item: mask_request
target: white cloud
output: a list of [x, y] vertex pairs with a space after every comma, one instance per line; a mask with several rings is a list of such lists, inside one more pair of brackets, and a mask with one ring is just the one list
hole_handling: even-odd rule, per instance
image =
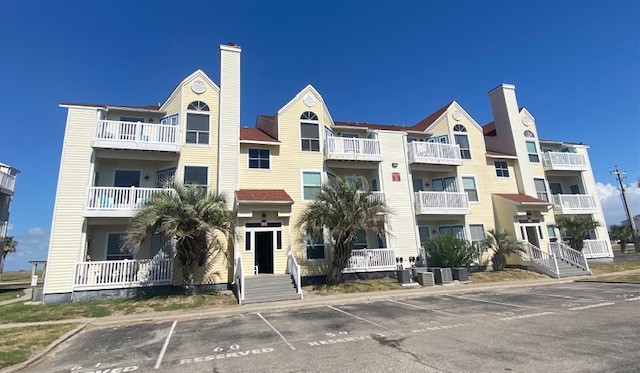
[[[609, 183], [605, 184], [598, 182], [596, 184], [600, 201], [607, 225], [618, 224], [622, 221], [627, 219], [618, 187], [618, 186]], [[629, 203], [632, 215], [637, 215], [640, 211], [640, 188], [636, 183], [625, 185], [627, 198]]]
[[30, 229], [29, 229], [27, 233], [30, 236], [40, 236], [44, 234], [45, 233], [44, 230], [39, 227], [35, 227]]

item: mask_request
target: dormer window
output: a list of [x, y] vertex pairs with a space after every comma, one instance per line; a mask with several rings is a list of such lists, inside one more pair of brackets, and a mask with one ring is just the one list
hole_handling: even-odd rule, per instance
[[524, 131], [524, 137], [527, 138], [535, 138], [535, 136], [532, 131], [528, 130]]
[[320, 152], [319, 126], [318, 116], [313, 112], [307, 111], [302, 114], [300, 118], [301, 149], [303, 151]]
[[460, 151], [462, 159], [471, 159], [471, 154], [469, 140], [467, 134], [466, 135], [467, 129], [462, 125], [458, 124], [453, 127], [455, 143], [460, 146]]

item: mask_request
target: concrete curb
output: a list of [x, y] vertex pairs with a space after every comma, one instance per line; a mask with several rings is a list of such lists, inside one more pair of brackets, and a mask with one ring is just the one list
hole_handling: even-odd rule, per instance
[[77, 334], [85, 328], [89, 324], [83, 324], [78, 327], [68, 332], [50, 344], [43, 350], [35, 356], [22, 363], [4, 369], [0, 371], [0, 373], [11, 373], [19, 371], [28, 367], [36, 362], [47, 354], [52, 350], [62, 343], [66, 341]]

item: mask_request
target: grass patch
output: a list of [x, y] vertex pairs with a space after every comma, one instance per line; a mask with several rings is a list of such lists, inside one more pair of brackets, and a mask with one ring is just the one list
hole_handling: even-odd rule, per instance
[[15, 299], [24, 295], [25, 295], [24, 290], [22, 289], [10, 290], [0, 289], [0, 301]]
[[50, 305], [14, 303], [0, 307], [0, 323], [16, 323], [71, 319], [84, 317], [95, 318], [117, 315], [142, 314], [150, 312], [185, 310], [193, 309], [226, 307], [237, 304], [231, 291], [200, 293], [194, 297], [186, 297], [182, 295], [171, 295], [142, 298], [92, 301]]
[[[4, 271], [2, 275], [2, 282], [31, 282], [31, 270], [22, 270], [18, 271]], [[39, 277], [37, 282], [43, 282], [44, 280], [42, 276], [42, 272], [40, 269], [37, 273]]]
[[548, 279], [551, 277], [530, 271], [518, 269], [506, 269], [503, 271], [495, 271], [473, 272], [469, 274], [469, 279], [471, 283], [488, 283], [510, 281], [520, 281], [531, 280]]
[[348, 293], [359, 293], [379, 291], [397, 290], [403, 288], [400, 283], [393, 279], [376, 279], [372, 280], [361, 280], [344, 282], [344, 283], [332, 286], [324, 285], [326, 284], [304, 286], [303, 291], [305, 295], [328, 295]]
[[74, 324], [64, 324], [62, 325], [52, 325], [16, 328], [3, 330], [0, 334], [0, 368], [6, 367], [24, 362], [54, 341], [77, 326]]
[[587, 278], [583, 281], [606, 281], [623, 282], [627, 283], [640, 284], [640, 273], [633, 273], [635, 274], [609, 275], [602, 275], [595, 278]]
[[640, 261], [620, 261], [622, 262], [598, 263], [593, 263], [589, 265], [590, 270], [592, 271], [594, 275], [599, 275], [613, 272], [617, 272], [636, 269], [640, 269]]

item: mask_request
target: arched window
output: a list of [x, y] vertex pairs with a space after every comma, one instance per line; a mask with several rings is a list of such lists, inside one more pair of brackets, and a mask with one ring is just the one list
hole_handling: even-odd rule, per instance
[[189, 104], [187, 110], [202, 111], [210, 111], [210, 110], [207, 104], [201, 101], [194, 101]]
[[307, 111], [303, 113], [300, 118], [302, 120], [312, 120], [317, 121], [318, 119], [317, 115], [314, 113], [310, 111]]
[[188, 144], [209, 144], [210, 121], [209, 114], [204, 112], [210, 112], [208, 105], [201, 101], [193, 101], [188, 106], [188, 110], [202, 112], [204, 113], [192, 113], [188, 112], [187, 115], [186, 135], [185, 142]]
[[460, 151], [462, 159], [471, 159], [470, 143], [468, 137], [466, 133], [467, 131], [463, 125], [458, 124], [453, 127], [454, 135], [454, 139], [456, 144], [460, 146]]
[[524, 137], [527, 138], [535, 138], [535, 136], [533, 132], [529, 130], [525, 130], [524, 133]]
[[301, 150], [304, 151], [320, 152], [319, 127], [318, 118], [316, 114], [312, 112], [308, 111], [303, 113], [300, 118]]
[[466, 128], [462, 125], [458, 124], [454, 126], [453, 131], [456, 132], [467, 132]]

